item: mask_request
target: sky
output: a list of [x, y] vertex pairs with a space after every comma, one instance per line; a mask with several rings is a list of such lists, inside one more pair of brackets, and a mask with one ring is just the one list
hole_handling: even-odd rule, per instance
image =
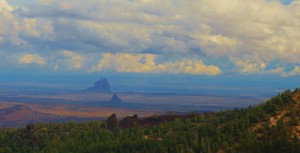
[[229, 82], [236, 82], [241, 85], [246, 77], [248, 82], [261, 83], [267, 78], [265, 85], [275, 87], [274, 83], [283, 84], [287, 81], [290, 88], [300, 86], [299, 78], [300, 74], [300, 0], [293, 0], [200, 0], [194, 1], [188, 0], [71, 0], [0, 0], [0, 72], [2, 76], [9, 75], [27, 76], [43, 74], [95, 75], [130, 76], [153, 76], [157, 79], [161, 78], [162, 82], [167, 81], [169, 76], [186, 78], [188, 82], [190, 77], [201, 82], [205, 78], [212, 78], [211, 83], [220, 82], [220, 86], [228, 81], [220, 78], [229, 78]]

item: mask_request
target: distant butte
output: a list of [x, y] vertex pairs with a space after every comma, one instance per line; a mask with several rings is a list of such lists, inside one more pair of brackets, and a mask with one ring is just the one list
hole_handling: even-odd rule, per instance
[[114, 94], [111, 100], [111, 103], [116, 104], [121, 104], [122, 102], [122, 100], [115, 94]]
[[92, 92], [107, 93], [111, 93], [110, 86], [106, 78], [101, 78], [100, 80], [94, 83], [94, 85], [86, 90], [84, 91], [88, 92]]

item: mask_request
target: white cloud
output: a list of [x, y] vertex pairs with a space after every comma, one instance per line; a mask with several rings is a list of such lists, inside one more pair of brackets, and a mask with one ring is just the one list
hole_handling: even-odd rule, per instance
[[213, 75], [217, 75], [221, 73], [221, 69], [216, 66], [211, 65], [207, 66], [200, 60], [189, 60], [185, 59], [172, 62], [168, 62], [158, 63], [156, 62], [157, 56], [152, 54], [135, 54], [121, 53], [117, 54], [105, 53], [99, 63], [97, 67], [92, 70], [101, 71], [110, 70], [120, 72], [146, 73], [150, 73], [161, 72], [179, 74], [196, 74]]
[[284, 67], [278, 67], [267, 71], [266, 74], [276, 74], [286, 77], [300, 75], [300, 67], [298, 66], [294, 66], [294, 68], [292, 70], [288, 71], [286, 71]]
[[[75, 0], [71, 1], [61, 0], [40, 0], [25, 7], [21, 6], [17, 9], [4, 1], [0, 1], [0, 30], [0, 43], [10, 42], [14, 46], [24, 46], [28, 49], [53, 51], [54, 50], [72, 50], [75, 54], [66, 53], [67, 60], [59, 54], [55, 54], [59, 66], [70, 65], [64, 68], [82, 69], [86, 61], [82, 61], [82, 57], [88, 52], [99, 55], [106, 52], [114, 52], [105, 60], [120, 66], [109, 68], [124, 72], [167, 72], [162, 67], [172, 66], [172, 71], [167, 71], [172, 74], [178, 71], [182, 73], [210, 74], [212, 67], [207, 66], [201, 61], [194, 59], [201, 57], [217, 59], [222, 58], [228, 59], [228, 63], [233, 62], [239, 73], [246, 74], [261, 74], [268, 73], [266, 68], [273, 61], [279, 61], [283, 67], [288, 64], [299, 65], [300, 53], [300, 10], [299, 0], [289, 5], [282, 5], [279, 0], [253, 0], [249, 1], [239, 0], [201, 0], [195, 1], [175, 0], [148, 0], [144, 1], [132, 0], [103, 0], [99, 1], [91, 0], [85, 1]], [[125, 64], [123, 67], [113, 60], [127, 54], [133, 61], [119, 60], [125, 63], [139, 66], [130, 68]], [[153, 58], [154, 66], [139, 61], [144, 58]], [[157, 56], [169, 57], [171, 61], [155, 62]], [[222, 68], [222, 71], [229, 71], [233, 68]], [[175, 60], [179, 56], [186, 60]], [[192, 67], [193, 72], [185, 68]], [[216, 68], [214, 73], [221, 73]], [[103, 63], [104, 68], [109, 66]], [[184, 65], [182, 69], [179, 65]]]
[[155, 55], [147, 54], [144, 55], [140, 54], [136, 55], [123, 53], [119, 54], [116, 54], [106, 53], [102, 55], [103, 57], [99, 62], [97, 69], [98, 70], [100, 71], [105, 70], [114, 70], [118, 72], [134, 72], [138, 73], [143, 72], [159, 71], [160, 68], [156, 66], [155, 62], [154, 61], [156, 57]]
[[194, 35], [193, 37], [198, 45], [198, 47], [205, 51], [207, 55], [214, 56], [225, 56], [231, 53], [233, 53], [235, 52], [238, 41], [235, 39], [230, 38], [219, 34], [220, 35], [211, 35], [209, 34], [205, 35], [202, 34], [198, 35]]
[[83, 59], [80, 54], [70, 51], [66, 50], [62, 51], [62, 52], [64, 55], [65, 56], [69, 58], [67, 62], [71, 65], [72, 68], [76, 69], [80, 69], [82, 65], [83, 61]]
[[237, 59], [231, 59], [232, 61], [236, 66], [239, 70], [239, 72], [246, 74], [249, 74], [260, 73], [264, 71], [267, 65], [266, 63], [262, 62], [260, 62], [256, 63], [249, 60]]
[[0, 10], [5, 10], [12, 11], [13, 9], [13, 7], [6, 1], [8, 0], [1, 0], [0, 3]]
[[8, 3], [7, 0], [1, 0], [0, 3], [0, 31], [0, 43], [6, 41], [13, 44], [14, 45], [22, 45], [26, 43], [26, 40], [24, 40], [19, 36], [22, 34], [30, 36], [37, 37], [41, 34], [37, 31], [36, 26], [36, 20], [38, 19], [24, 18], [17, 16], [19, 15], [14, 14], [15, 8]]
[[46, 60], [42, 57], [40, 55], [34, 54], [23, 54], [19, 59], [19, 63], [24, 64], [30, 64], [34, 63], [40, 65], [44, 65], [46, 64]]
[[300, 67], [299, 66], [295, 66], [294, 69], [287, 73], [286, 76], [291, 76], [300, 75]]
[[201, 61], [203, 60], [180, 60], [173, 63], [173, 62], [164, 63], [163, 66], [166, 67], [166, 72], [178, 74], [184, 73], [187, 74], [202, 74], [214, 76], [214, 75], [218, 75], [222, 73], [219, 67], [212, 65], [206, 65]]
[[283, 67], [279, 67], [275, 68], [268, 70], [267, 74], [280, 74], [282, 76], [286, 75], [285, 74], [285, 68]]

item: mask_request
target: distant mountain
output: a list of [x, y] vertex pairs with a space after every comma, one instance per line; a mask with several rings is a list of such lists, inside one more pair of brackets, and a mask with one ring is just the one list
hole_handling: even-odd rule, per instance
[[105, 93], [109, 93], [111, 92], [109, 83], [108, 82], [106, 78], [101, 78], [100, 80], [94, 83], [94, 85], [86, 90], [84, 91], [87, 92], [96, 92]]
[[116, 104], [121, 104], [122, 102], [122, 100], [115, 94], [112, 96], [111, 103]]

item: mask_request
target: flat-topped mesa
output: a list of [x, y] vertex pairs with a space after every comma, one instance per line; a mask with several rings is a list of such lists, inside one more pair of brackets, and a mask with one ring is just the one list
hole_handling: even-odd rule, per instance
[[86, 90], [86, 92], [96, 92], [105, 93], [109, 93], [111, 92], [109, 83], [108, 82], [106, 78], [101, 78], [101, 79], [93, 84], [95, 85], [91, 87]]

